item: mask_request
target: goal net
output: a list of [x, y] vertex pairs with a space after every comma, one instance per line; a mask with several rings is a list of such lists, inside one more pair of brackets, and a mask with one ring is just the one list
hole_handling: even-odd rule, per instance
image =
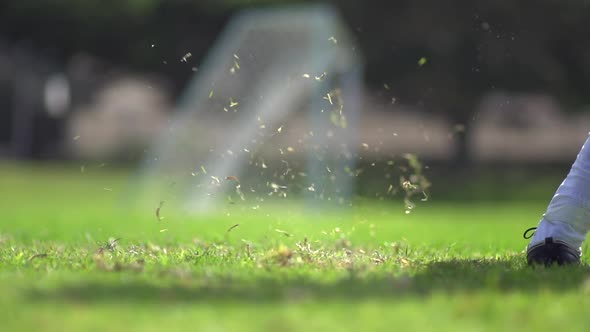
[[327, 6], [252, 10], [242, 12], [232, 19], [181, 97], [173, 119], [144, 162], [140, 178], [142, 197], [154, 201], [173, 201], [193, 211], [205, 211], [220, 204], [238, 204], [255, 209], [269, 201], [291, 199], [298, 201], [347, 204], [353, 193], [357, 119], [360, 105], [362, 66], [358, 49], [335, 11]]

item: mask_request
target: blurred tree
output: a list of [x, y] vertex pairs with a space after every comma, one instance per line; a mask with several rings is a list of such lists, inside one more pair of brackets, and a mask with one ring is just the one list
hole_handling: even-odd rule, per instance
[[[164, 73], [171, 78], [178, 93], [193, 73], [190, 69], [199, 63], [233, 11], [250, 6], [320, 2], [331, 2], [340, 8], [355, 33], [367, 60], [367, 81], [376, 89], [383, 89], [384, 83], [391, 87], [390, 93], [402, 103], [410, 103], [447, 115], [452, 124], [456, 124], [456, 163], [465, 165], [469, 160], [470, 123], [482, 95], [493, 89], [547, 93], [558, 97], [568, 111], [587, 101], [590, 84], [590, 40], [585, 36], [590, 20], [590, 0], [540, 0], [533, 3], [523, 0], [399, 0], [391, 1], [325, 0], [179, 0], [175, 1], [157, 0], [90, 0], [80, 1], [58, 0], [46, 1], [20, 0], [0, 2], [0, 34], [10, 42], [30, 43], [62, 62], [78, 52], [86, 52], [133, 70]], [[193, 56], [188, 64], [178, 60], [189, 51]]]
[[339, 2], [345, 15], [352, 24], [368, 60], [368, 80], [376, 89], [387, 83], [398, 100], [418, 105], [430, 110], [444, 112], [456, 127], [456, 163], [464, 166], [469, 160], [469, 127], [482, 95], [494, 89], [548, 93], [559, 98], [567, 110], [573, 110], [582, 103], [587, 103], [590, 95], [590, 44], [586, 32], [590, 22], [590, 1], [569, 1], [541, 0], [533, 3], [522, 0], [454, 0], [448, 1], [426, 0], [403, 0], [384, 2], [361, 2], [344, 0]]

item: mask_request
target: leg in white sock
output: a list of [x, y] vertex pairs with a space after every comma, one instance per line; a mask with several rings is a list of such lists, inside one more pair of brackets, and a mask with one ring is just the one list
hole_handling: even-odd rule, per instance
[[574, 163], [570, 172], [558, 189], [540, 223], [529, 245], [531, 246], [543, 241], [545, 238], [549, 237], [566, 242], [574, 248], [580, 248], [590, 228], [590, 137], [582, 148]]

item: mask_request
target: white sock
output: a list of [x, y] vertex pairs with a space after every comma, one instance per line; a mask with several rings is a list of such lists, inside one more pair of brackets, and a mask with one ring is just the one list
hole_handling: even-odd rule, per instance
[[574, 248], [580, 248], [582, 243], [585, 239], [587, 234], [590, 230], [590, 137], [582, 148], [568, 175], [558, 189], [555, 195], [549, 205], [529, 245], [531, 246], [541, 242], [548, 237], [566, 242]]

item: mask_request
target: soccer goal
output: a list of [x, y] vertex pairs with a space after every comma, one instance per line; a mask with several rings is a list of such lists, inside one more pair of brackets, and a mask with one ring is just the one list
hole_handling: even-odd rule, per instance
[[362, 61], [354, 41], [336, 12], [330, 7], [315, 6], [243, 11], [232, 19], [180, 98], [174, 118], [145, 161], [141, 172], [142, 194], [149, 193], [151, 201], [172, 199], [193, 211], [205, 211], [219, 204], [241, 204], [255, 209], [269, 200], [291, 198], [297, 200], [347, 204], [353, 192], [356, 142], [356, 130], [362, 87]]

